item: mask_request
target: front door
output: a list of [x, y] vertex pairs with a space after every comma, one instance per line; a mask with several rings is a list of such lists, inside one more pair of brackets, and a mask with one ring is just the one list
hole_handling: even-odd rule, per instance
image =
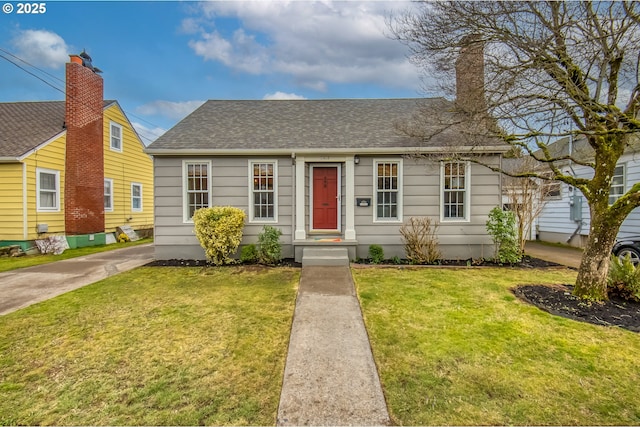
[[318, 230], [338, 230], [338, 169], [335, 165], [330, 167], [313, 167], [313, 229]]

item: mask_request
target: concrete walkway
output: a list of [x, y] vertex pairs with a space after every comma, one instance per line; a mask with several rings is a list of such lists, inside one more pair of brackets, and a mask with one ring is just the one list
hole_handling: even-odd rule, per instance
[[349, 267], [304, 266], [302, 273], [294, 317], [277, 420], [277, 425], [388, 425], [390, 421], [360, 308]]
[[154, 249], [152, 243], [126, 248], [113, 250], [21, 269], [0, 273], [0, 316], [95, 282], [115, 274], [132, 269], [150, 262], [154, 259]]

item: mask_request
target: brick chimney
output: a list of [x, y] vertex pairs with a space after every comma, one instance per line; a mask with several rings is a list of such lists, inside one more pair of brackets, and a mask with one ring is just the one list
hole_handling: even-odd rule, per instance
[[66, 100], [65, 121], [67, 130], [66, 137], [65, 188], [64, 198], [65, 202], [65, 230], [67, 235], [91, 234], [105, 231], [104, 214], [104, 164], [103, 141], [103, 79], [97, 74], [98, 70], [93, 68], [89, 57], [84, 52], [80, 55], [70, 55], [70, 62], [66, 64]]
[[484, 43], [479, 35], [474, 34], [462, 38], [460, 52], [456, 64], [456, 104], [459, 109], [470, 114], [486, 113], [487, 109], [484, 88]]

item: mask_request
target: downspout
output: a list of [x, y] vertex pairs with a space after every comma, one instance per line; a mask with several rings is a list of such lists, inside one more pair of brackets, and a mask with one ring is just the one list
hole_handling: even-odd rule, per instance
[[567, 239], [566, 243], [570, 243], [573, 238], [581, 231], [582, 227], [582, 221], [579, 221], [576, 229], [571, 236]]
[[27, 186], [27, 170], [26, 163], [22, 162], [22, 198], [23, 220], [23, 240], [28, 240], [28, 214], [27, 207], [28, 209]]
[[292, 195], [292, 205], [293, 207], [291, 215], [291, 238], [292, 250], [295, 258], [295, 249], [293, 246], [293, 240], [295, 239], [296, 221], [295, 223], [296, 213], [296, 208], [295, 210], [296, 202], [296, 153], [292, 151], [291, 156], [292, 164], [291, 166], [292, 170], [291, 174], [292, 178], [292, 189], [291, 187]]

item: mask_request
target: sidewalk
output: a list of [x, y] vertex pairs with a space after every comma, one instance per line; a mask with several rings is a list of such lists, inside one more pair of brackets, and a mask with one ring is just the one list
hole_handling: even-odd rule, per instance
[[348, 266], [335, 267], [305, 266], [302, 270], [291, 335], [277, 420], [277, 425], [388, 425], [390, 421], [359, 304], [350, 271]]
[[4, 315], [20, 309], [103, 279], [112, 275], [138, 267], [152, 261], [154, 251], [152, 243], [137, 246], [98, 253], [81, 257], [58, 261], [47, 264], [0, 273], [0, 315]]

